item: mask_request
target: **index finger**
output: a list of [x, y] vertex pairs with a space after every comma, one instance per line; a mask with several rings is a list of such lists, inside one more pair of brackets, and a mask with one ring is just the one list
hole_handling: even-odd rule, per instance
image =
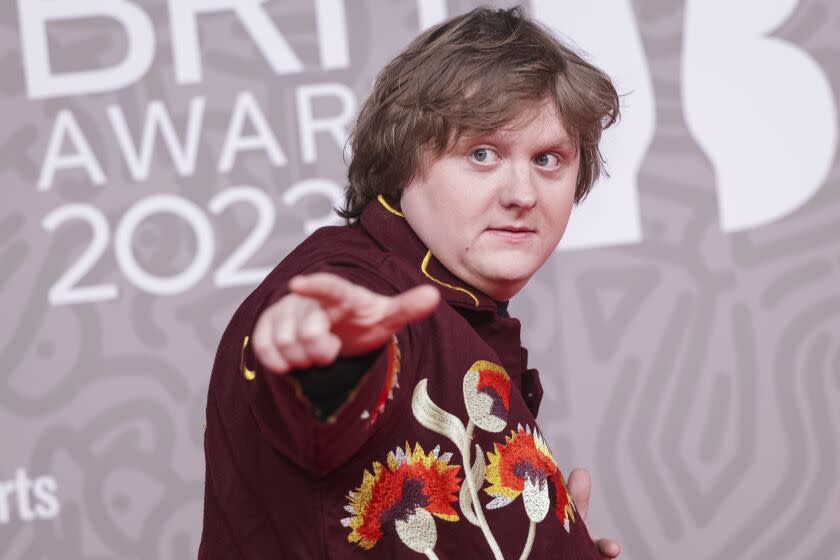
[[368, 297], [371, 293], [364, 288], [353, 283], [335, 274], [321, 272], [296, 276], [289, 280], [289, 288], [293, 293], [315, 299], [324, 305], [332, 306], [343, 305]]
[[440, 301], [440, 292], [432, 285], [421, 285], [410, 289], [398, 295], [390, 297], [386, 308], [384, 322], [392, 326], [393, 330], [398, 330], [406, 324], [426, 317], [433, 311]]

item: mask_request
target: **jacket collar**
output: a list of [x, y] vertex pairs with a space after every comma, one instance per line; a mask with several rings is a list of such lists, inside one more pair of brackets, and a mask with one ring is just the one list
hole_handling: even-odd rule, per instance
[[391, 205], [380, 195], [377, 199], [370, 201], [363, 211], [360, 220], [362, 226], [384, 250], [407, 260], [416, 271], [419, 281], [436, 285], [439, 289], [444, 300], [454, 307], [465, 310], [497, 312], [497, 302], [482, 292], [465, 283], [446, 269], [423, 243], [409, 225], [402, 213]]

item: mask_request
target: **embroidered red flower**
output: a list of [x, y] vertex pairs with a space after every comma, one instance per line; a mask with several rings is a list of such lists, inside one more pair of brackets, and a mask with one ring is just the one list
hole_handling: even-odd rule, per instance
[[510, 377], [502, 366], [483, 360], [475, 361], [466, 374], [463, 381], [463, 388], [465, 404], [470, 418], [479, 428], [491, 432], [500, 432], [507, 424], [507, 420], [510, 407]]
[[457, 476], [461, 466], [448, 464], [452, 453], [441, 454], [438, 446], [427, 455], [418, 443], [412, 450], [407, 441], [404, 449], [398, 448], [388, 454], [385, 466], [378, 462], [373, 462], [373, 471], [365, 470], [360, 486], [348, 494], [349, 503], [345, 508], [352, 516], [342, 520], [342, 525], [352, 529], [347, 539], [364, 549], [372, 549], [392, 523], [402, 541], [412, 549], [421, 552], [433, 548], [437, 537], [433, 516], [448, 521], [458, 521], [458, 514], [452, 506], [460, 487], [460, 480]]
[[554, 508], [556, 515], [568, 532], [570, 520], [574, 522], [574, 511], [570, 496], [562, 475], [547, 445], [538, 431], [520, 425], [505, 438], [505, 444], [494, 443], [494, 451], [487, 453], [489, 464], [486, 470], [486, 479], [489, 483], [484, 492], [495, 498], [487, 505], [487, 509], [497, 509], [508, 505], [521, 495], [529, 518], [533, 523], [542, 521], [550, 508], [553, 494]]

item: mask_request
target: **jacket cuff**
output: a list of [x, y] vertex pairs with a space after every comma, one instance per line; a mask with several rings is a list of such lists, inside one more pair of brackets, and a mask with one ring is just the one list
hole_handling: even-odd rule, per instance
[[317, 475], [324, 475], [347, 461], [371, 436], [382, 423], [382, 418], [394, 406], [389, 406], [394, 389], [398, 387], [401, 359], [398, 337], [394, 336], [379, 351], [368, 371], [364, 374], [343, 403], [332, 415], [321, 422], [313, 412], [312, 406], [295, 380], [263, 370], [247, 346], [243, 350], [244, 368], [253, 367], [253, 381], [249, 383], [247, 392], [253, 414], [262, 434], [273, 447], [303, 468]]

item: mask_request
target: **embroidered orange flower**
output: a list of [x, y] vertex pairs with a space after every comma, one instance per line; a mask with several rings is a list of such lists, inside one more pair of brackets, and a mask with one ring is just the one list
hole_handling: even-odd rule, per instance
[[503, 367], [488, 361], [482, 360], [475, 362], [470, 368], [463, 379], [463, 388], [465, 404], [470, 418], [479, 428], [491, 432], [500, 432], [507, 424], [507, 420], [510, 407], [510, 378]]
[[489, 483], [484, 492], [495, 498], [487, 505], [487, 509], [497, 509], [508, 505], [521, 495], [529, 519], [533, 522], [543, 521], [550, 507], [553, 493], [555, 514], [568, 532], [569, 520], [574, 521], [574, 509], [562, 475], [546, 443], [538, 431], [520, 425], [505, 438], [505, 444], [495, 443], [493, 452], [487, 452], [489, 464], [486, 470], [486, 479]]
[[412, 450], [407, 441], [404, 449], [398, 448], [388, 454], [385, 466], [378, 462], [373, 462], [373, 471], [365, 470], [360, 486], [348, 494], [349, 503], [345, 508], [352, 516], [342, 520], [342, 525], [352, 529], [347, 539], [364, 549], [372, 549], [388, 527], [393, 524], [401, 540], [412, 549], [421, 552], [433, 548], [437, 537], [433, 516], [448, 521], [458, 521], [458, 514], [452, 506], [460, 487], [460, 480], [457, 476], [461, 466], [448, 464], [452, 453], [441, 454], [438, 446], [427, 455], [418, 443]]

